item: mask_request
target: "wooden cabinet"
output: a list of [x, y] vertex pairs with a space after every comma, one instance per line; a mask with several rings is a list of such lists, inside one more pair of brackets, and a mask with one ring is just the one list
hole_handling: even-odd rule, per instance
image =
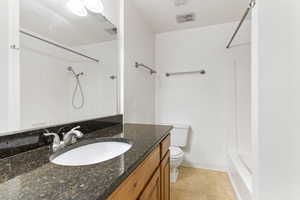
[[161, 184], [160, 169], [157, 169], [157, 170], [147, 186], [146, 187], [140, 197], [139, 200], [160, 200], [161, 198]]
[[138, 199], [142, 190], [144, 189], [152, 175], [160, 164], [160, 148], [156, 148], [143, 162], [140, 166], [138, 166], [136, 170], [124, 181], [110, 197], [109, 200], [133, 200]]
[[169, 150], [165, 156], [165, 157], [161, 163], [160, 167], [161, 181], [161, 200], [170, 200], [170, 154]]
[[167, 137], [162, 141], [160, 145], [161, 155], [161, 160], [163, 160], [163, 159], [169, 150], [170, 144], [170, 136]]
[[113, 193], [107, 200], [170, 200], [170, 155], [169, 151], [170, 141], [170, 135], [163, 140], [160, 144], [129, 176]]

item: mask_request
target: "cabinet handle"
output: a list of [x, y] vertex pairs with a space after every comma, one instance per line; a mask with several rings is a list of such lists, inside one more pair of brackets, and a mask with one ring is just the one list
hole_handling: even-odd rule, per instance
[[14, 44], [15, 45], [11, 45], [10, 48], [16, 50], [20, 50], [20, 48], [19, 48]]

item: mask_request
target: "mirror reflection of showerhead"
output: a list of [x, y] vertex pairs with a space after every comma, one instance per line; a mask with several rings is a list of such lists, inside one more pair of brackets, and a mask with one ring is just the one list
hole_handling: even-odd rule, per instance
[[[83, 90], [81, 84], [79, 77], [85, 74], [82, 72], [81, 72], [77, 74], [73, 68], [73, 67], [70, 66], [66, 69], [71, 72], [72, 72], [76, 80], [76, 83], [72, 98], [72, 105], [74, 109], [79, 109], [83, 108], [84, 104], [85, 103]], [[81, 98], [81, 103], [78, 105], [76, 105], [75, 100], [78, 89], [79, 89], [80, 94]]]
[[68, 69], [68, 71], [72, 72], [75, 77], [78, 78], [80, 76], [85, 75], [83, 74], [85, 73], [81, 72], [77, 74], [74, 70], [72, 66], [69, 66]]

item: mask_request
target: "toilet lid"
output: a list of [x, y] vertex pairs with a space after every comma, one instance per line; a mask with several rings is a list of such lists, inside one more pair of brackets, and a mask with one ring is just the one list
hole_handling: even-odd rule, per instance
[[178, 147], [170, 147], [169, 150], [170, 150], [170, 154], [171, 158], [175, 158], [183, 156], [184, 152]]

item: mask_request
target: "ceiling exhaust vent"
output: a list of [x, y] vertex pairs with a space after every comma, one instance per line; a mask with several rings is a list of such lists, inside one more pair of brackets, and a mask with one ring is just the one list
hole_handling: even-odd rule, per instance
[[187, 0], [172, 0], [174, 1], [174, 5], [177, 7], [182, 6], [187, 4]]
[[188, 13], [190, 14], [178, 15], [176, 17], [177, 23], [183, 23], [195, 21], [195, 13]]

